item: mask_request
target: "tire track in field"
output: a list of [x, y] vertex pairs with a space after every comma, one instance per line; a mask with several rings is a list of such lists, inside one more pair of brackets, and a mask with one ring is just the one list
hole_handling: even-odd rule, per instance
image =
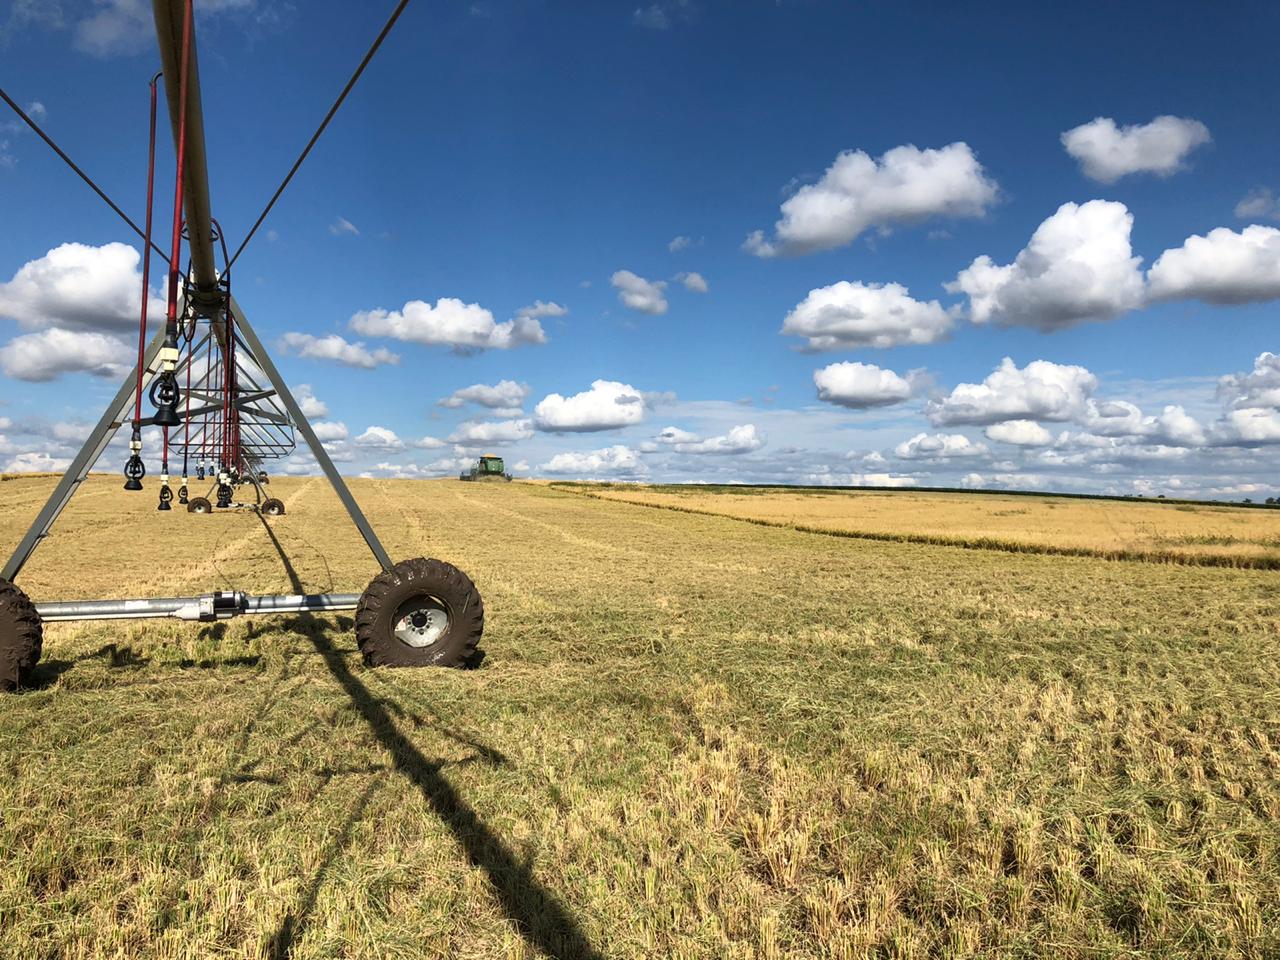
[[[54, 490], [51, 486], [47, 491], [41, 491], [33, 495], [31, 490], [22, 491], [19, 499], [6, 498], [3, 506], [0, 510], [0, 527], [9, 527], [14, 548], [34, 521]], [[81, 486], [76, 492], [68, 507], [74, 510], [74, 505], [90, 500], [97, 500], [114, 493], [114, 489], [94, 487]], [[65, 528], [58, 532], [65, 533]]]
[[374, 488], [379, 497], [388, 502], [399, 516], [404, 519], [412, 531], [412, 539], [416, 548], [420, 544], [423, 548], [423, 556], [429, 556], [430, 536], [421, 519], [413, 508], [404, 502], [404, 498], [393, 498], [386, 488], [386, 481], [375, 481]]
[[[650, 562], [662, 556], [660, 549], [643, 550], [614, 543], [597, 540], [572, 533], [560, 526], [529, 516], [509, 507], [475, 500], [466, 496], [459, 490], [450, 491], [456, 499], [471, 506], [506, 514], [511, 517], [550, 532], [572, 545], [589, 550], [597, 550], [621, 556], [629, 556]], [[682, 558], [683, 564], [719, 571], [736, 571], [758, 575], [764, 572], [763, 568], [751, 564], [708, 561], [694, 556]]]
[[[226, 529], [215, 543], [214, 551], [207, 560], [197, 566], [185, 568], [180, 574], [173, 574], [158, 579], [156, 583], [161, 586], [176, 585], [218, 574], [220, 565], [233, 558], [256, 540], [260, 540], [266, 535], [257, 521], [255, 513], [255, 523], [249, 528], [247, 533], [224, 545], [220, 545], [223, 538], [234, 532], [235, 527]], [[314, 476], [285, 499], [286, 515], [317, 486], [321, 478]], [[242, 511], [247, 515], [249, 511]]]
[[574, 546], [616, 554], [653, 559], [654, 553], [639, 550], [576, 535], [557, 525], [537, 519], [505, 506], [476, 500], [455, 490], [450, 491], [454, 498], [467, 505], [486, 511], [501, 513], [552, 533]]
[[[421, 545], [429, 547], [429, 537], [425, 531], [426, 526], [418, 513], [418, 508], [393, 499], [386, 489], [384, 483], [379, 483], [376, 488], [380, 496], [393, 503], [410, 527], [419, 532]], [[552, 612], [555, 608], [539, 595], [516, 585], [505, 579], [500, 585], [501, 589], [516, 596], [529, 605], [545, 612]], [[432, 551], [424, 551], [424, 555], [431, 555]]]
[[[520, 586], [507, 578], [500, 581], [496, 585], [499, 590], [513, 596], [531, 609], [547, 614], [555, 612], [557, 607], [540, 594]], [[424, 547], [429, 546], [424, 524], [416, 507], [392, 498], [385, 488], [385, 484], [381, 482], [374, 487], [380, 496], [393, 504], [399, 513], [413, 529], [420, 532], [421, 542]], [[456, 495], [458, 491], [449, 491]], [[427, 556], [431, 552], [424, 551]]]

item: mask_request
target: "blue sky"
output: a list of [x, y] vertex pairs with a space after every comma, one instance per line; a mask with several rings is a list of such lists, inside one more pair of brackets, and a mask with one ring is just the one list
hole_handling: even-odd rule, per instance
[[[982, 486], [1243, 498], [1280, 494], [1280, 365], [1275, 310], [1280, 291], [1279, 93], [1271, 53], [1280, 9], [1260, 4], [1000, 4], [782, 2], [413, 3], [234, 273], [234, 290], [291, 383], [310, 386], [343, 470], [385, 476], [447, 475], [490, 445], [527, 475], [629, 479]], [[0, 117], [0, 468], [33, 469], [65, 462], [76, 433], [114, 390], [139, 288], [131, 235], [35, 138]], [[237, 244], [390, 10], [391, 4], [196, 0], [214, 214]], [[143, 204], [147, 82], [157, 63], [147, 4], [134, 0], [19, 1], [0, 11], [0, 83], [137, 218]], [[162, 139], [158, 223], [171, 190], [171, 149]]]

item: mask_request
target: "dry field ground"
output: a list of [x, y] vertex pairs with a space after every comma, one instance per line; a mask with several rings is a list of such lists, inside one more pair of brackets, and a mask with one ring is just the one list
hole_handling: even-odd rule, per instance
[[1216, 504], [1132, 500], [1124, 501], [1069, 497], [813, 488], [746, 488], [738, 486], [664, 486], [555, 484], [563, 488], [626, 502], [749, 519], [760, 523], [867, 538], [1026, 552], [1039, 552], [1280, 569], [1280, 510]]
[[[50, 626], [37, 688], [0, 701], [0, 955], [12, 957], [578, 958], [1277, 957], [1280, 935], [1280, 573], [853, 539], [593, 499], [549, 485], [357, 480], [354, 485], [394, 557], [433, 554], [468, 569], [485, 595], [485, 661], [474, 671], [365, 669], [345, 615], [221, 623]], [[157, 514], [153, 489], [131, 498], [107, 477], [90, 482], [19, 581], [37, 599], [245, 590], [360, 590], [375, 568], [322, 480], [275, 480], [288, 516]], [[0, 483], [0, 547], [8, 550], [53, 484], [45, 477]]]

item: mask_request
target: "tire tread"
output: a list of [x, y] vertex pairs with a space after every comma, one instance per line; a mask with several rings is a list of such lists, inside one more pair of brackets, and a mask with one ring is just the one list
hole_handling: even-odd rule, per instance
[[[478, 589], [467, 575], [452, 565], [440, 560], [424, 558], [412, 558], [398, 563], [372, 580], [361, 597], [356, 609], [355, 626], [357, 642], [366, 663], [371, 666], [408, 666], [421, 665], [462, 666], [472, 658], [483, 632], [483, 604]], [[406, 586], [425, 586], [431, 594], [441, 595], [449, 600], [454, 612], [447, 639], [450, 650], [441, 660], [426, 661], [412, 648], [398, 644], [389, 636], [385, 619], [395, 614], [388, 605], [400, 603], [413, 594]]]
[[7, 691], [19, 688], [28, 680], [42, 653], [43, 632], [41, 619], [34, 605], [21, 589], [8, 581], [0, 580], [0, 690]]

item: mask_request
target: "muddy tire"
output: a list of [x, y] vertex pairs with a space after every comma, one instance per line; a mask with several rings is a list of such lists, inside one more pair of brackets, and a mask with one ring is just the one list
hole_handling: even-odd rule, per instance
[[283, 502], [276, 498], [269, 498], [261, 504], [260, 511], [264, 514], [270, 516], [283, 516], [285, 513], [285, 506]]
[[373, 666], [462, 666], [473, 656], [483, 631], [483, 604], [478, 590], [467, 575], [450, 564], [434, 559], [416, 558], [400, 562], [371, 581], [358, 603], [355, 621], [357, 643], [367, 664]]
[[195, 497], [190, 499], [187, 505], [188, 512], [199, 514], [207, 514], [212, 512], [212, 506], [209, 500], [204, 497]]
[[16, 585], [0, 579], [0, 691], [12, 691], [26, 684], [40, 657], [42, 649], [42, 624], [38, 613], [29, 599]]

